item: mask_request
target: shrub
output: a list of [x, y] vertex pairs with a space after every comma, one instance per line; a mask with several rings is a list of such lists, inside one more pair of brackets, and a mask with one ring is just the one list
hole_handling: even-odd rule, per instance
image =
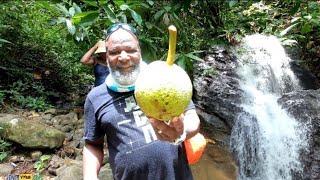
[[[0, 52], [0, 90], [7, 90], [6, 99], [10, 96], [17, 98], [17, 92], [26, 100], [33, 100], [29, 104], [25, 103], [23, 106], [31, 108], [43, 109], [44, 101], [53, 102], [66, 99], [69, 93], [82, 93], [83, 87], [92, 80], [92, 76], [88, 76], [88, 69], [83, 67], [79, 62], [81, 55], [88, 47], [78, 44], [63, 31], [61, 31], [61, 26], [53, 26], [50, 24], [52, 17], [57, 15], [57, 9], [48, 1], [9, 1], [0, 5], [1, 12], [0, 21], [3, 23], [0, 29], [0, 36], [13, 44], [8, 43], [2, 44]], [[16, 89], [16, 95], [9, 91], [18, 82], [23, 84], [23, 89]]]

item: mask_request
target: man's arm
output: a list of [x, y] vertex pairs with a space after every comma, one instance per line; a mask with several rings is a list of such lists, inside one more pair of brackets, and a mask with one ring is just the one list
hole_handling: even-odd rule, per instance
[[82, 64], [89, 65], [93, 65], [95, 64], [95, 60], [93, 56], [94, 52], [96, 51], [98, 47], [98, 43], [96, 43], [93, 47], [88, 50], [83, 56], [80, 61]]
[[103, 150], [103, 140], [96, 143], [90, 143], [86, 142], [84, 147], [83, 150], [83, 174], [84, 180], [94, 180], [98, 179], [98, 175], [103, 162], [103, 155], [104, 157]]

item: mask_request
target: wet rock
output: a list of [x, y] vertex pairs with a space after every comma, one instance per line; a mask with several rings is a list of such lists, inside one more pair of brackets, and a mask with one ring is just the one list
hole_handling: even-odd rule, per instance
[[[218, 142], [216, 145], [206, 149], [206, 151], [201, 161], [192, 167], [193, 174], [195, 174], [195, 179], [212, 179], [212, 177], [216, 177], [218, 179], [236, 179], [236, 166], [229, 149], [228, 150], [229, 145], [231, 130], [235, 122], [238, 113], [242, 111], [240, 107], [242, 92], [239, 88], [239, 80], [235, 70], [237, 64], [233, 57], [222, 47], [214, 47], [207, 55], [204, 61], [199, 61], [194, 64], [193, 82], [194, 88], [194, 102], [196, 106], [198, 115], [202, 121], [201, 123], [201, 127], [208, 137], [213, 139]], [[225, 157], [218, 158], [221, 154]], [[218, 152], [220, 154], [212, 156]]]
[[309, 151], [302, 151], [301, 154], [301, 158], [300, 158], [304, 165], [304, 172], [296, 179], [320, 179], [320, 89], [318, 90], [301, 90], [285, 94], [278, 101], [282, 106], [285, 109], [297, 120], [304, 125], [310, 127], [309, 134], [310, 134], [309, 139]]
[[205, 61], [201, 62], [200, 61], [194, 64], [194, 72], [193, 76], [194, 90], [194, 98], [196, 106], [199, 110], [199, 114], [200, 118], [210, 123], [223, 131], [228, 131], [229, 135], [231, 130], [231, 129], [234, 124], [237, 114], [242, 111], [238, 104], [241, 102], [242, 91], [239, 88], [239, 80], [235, 72], [236, 62], [231, 56], [224, 48], [220, 47], [214, 47], [205, 58]]

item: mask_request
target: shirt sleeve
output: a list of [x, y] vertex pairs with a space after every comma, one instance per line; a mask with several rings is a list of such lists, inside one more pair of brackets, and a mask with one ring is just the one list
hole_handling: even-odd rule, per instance
[[195, 109], [195, 106], [192, 100], [190, 100], [190, 102], [188, 106], [186, 107], [185, 111], [193, 109]]
[[85, 102], [84, 109], [84, 140], [85, 140], [93, 142], [101, 139], [104, 135], [103, 131], [101, 127], [101, 123], [95, 118], [95, 114], [94, 107], [90, 99], [87, 97]]

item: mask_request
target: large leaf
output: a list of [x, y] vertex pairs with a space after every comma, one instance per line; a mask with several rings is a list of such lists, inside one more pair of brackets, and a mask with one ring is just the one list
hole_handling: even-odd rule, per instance
[[129, 6], [126, 4], [122, 4], [121, 6], [120, 4], [120, 9], [123, 11], [127, 10], [128, 8], [129, 10]]
[[110, 7], [111, 6], [105, 5], [104, 4], [103, 8], [105, 11], [109, 20], [113, 23], [117, 22], [118, 20], [115, 13], [113, 11]]
[[75, 11], [74, 7], [70, 7], [72, 8], [69, 8], [69, 13], [72, 18], [73, 15], [74, 17]]
[[157, 12], [154, 16], [154, 18], [157, 22], [158, 20], [165, 12], [165, 10], [159, 10], [161, 11], [157, 11]]
[[86, 25], [94, 23], [95, 21], [99, 16], [99, 12], [97, 11], [89, 11], [87, 12], [79, 13], [73, 16], [72, 19], [72, 23], [75, 25], [79, 25], [86, 26]]
[[75, 38], [79, 43], [79, 41], [83, 41], [86, 34], [85, 35], [84, 31], [80, 31], [80, 28], [75, 34]]
[[301, 19], [301, 17], [294, 17], [291, 21], [291, 23], [295, 23], [297, 21]]
[[70, 34], [74, 35], [76, 30], [75, 26], [73, 25], [70, 19], [66, 19], [66, 22], [67, 28]]
[[0, 162], [4, 161], [9, 155], [7, 152], [0, 152]]
[[132, 17], [136, 23], [140, 26], [142, 25], [142, 19], [140, 15], [133, 10], [131, 9], [129, 9], [130, 12]]
[[101, 6], [105, 5], [109, 3], [108, 0], [99, 0], [99, 6]]
[[98, 7], [96, 0], [80, 0], [83, 2], [87, 5], [89, 6]]
[[81, 13], [82, 11], [80, 7], [75, 3], [74, 2], [72, 7], [75, 9], [75, 13]]
[[59, 17], [56, 19], [54, 19], [52, 23], [55, 24], [65, 23], [66, 22], [66, 18], [64, 17]]
[[312, 27], [309, 23], [305, 23], [302, 27], [301, 29], [301, 33], [306, 34], [304, 33], [308, 33], [312, 31]]
[[298, 25], [300, 23], [295, 23], [291, 25], [281, 32], [280, 31], [280, 36], [284, 36], [285, 35], [292, 29]]
[[199, 56], [196, 56], [192, 53], [187, 53], [189, 54], [185, 54], [185, 56], [193, 60], [200, 61], [205, 61], [203, 59], [198, 57]]
[[127, 23], [127, 17], [125, 13], [122, 12], [120, 13], [116, 16], [120, 18], [120, 22]]
[[70, 16], [69, 12], [65, 6], [61, 4], [57, 4], [56, 6], [57, 10], [58, 10], [64, 14], [65, 16], [70, 17]]
[[173, 8], [170, 6], [166, 6], [163, 8], [167, 11], [165, 12], [171, 12], [169, 11]]
[[125, 4], [125, 1], [123, 0], [113, 0], [113, 1], [117, 6], [118, 7], [119, 7], [124, 4]]
[[238, 2], [234, 0], [230, 0], [228, 6], [229, 4], [230, 9], [231, 8], [237, 4]]
[[8, 43], [13, 44], [13, 43], [4, 39], [0, 38], [0, 43]]
[[152, 6], [153, 4], [154, 6], [154, 1], [150, 0], [147, 0], [148, 4]]
[[185, 56], [180, 54], [176, 54], [176, 60], [175, 60], [177, 65], [181, 67], [182, 69], [186, 70], [187, 69], [186, 60]]

